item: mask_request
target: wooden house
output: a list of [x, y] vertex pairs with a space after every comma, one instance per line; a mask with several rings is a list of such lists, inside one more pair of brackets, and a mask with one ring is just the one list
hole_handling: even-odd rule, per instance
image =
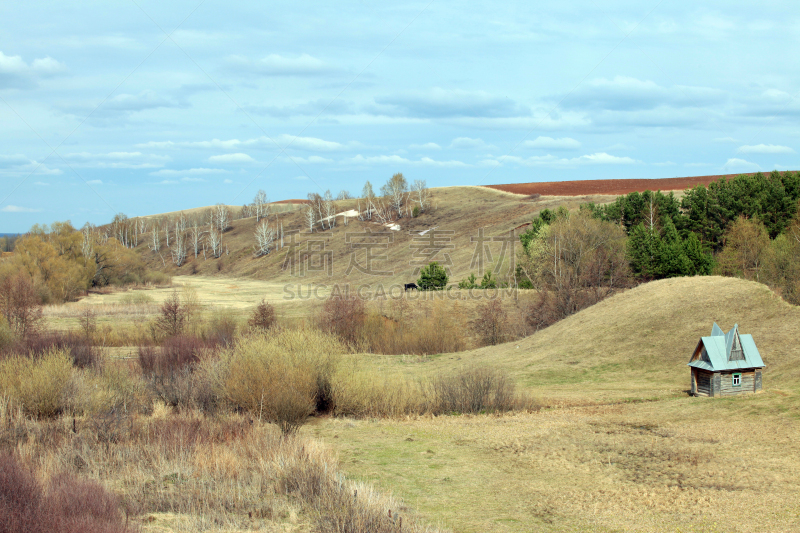
[[751, 335], [738, 333], [738, 324], [725, 334], [715, 322], [710, 336], [701, 338], [688, 364], [691, 370], [691, 394], [697, 396], [709, 396], [713, 397], [728, 396], [758, 392], [762, 390], [762, 370], [765, 366]]

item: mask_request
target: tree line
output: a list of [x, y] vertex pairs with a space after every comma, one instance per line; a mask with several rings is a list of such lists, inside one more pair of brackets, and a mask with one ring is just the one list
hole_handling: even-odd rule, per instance
[[649, 191], [626, 194], [606, 205], [584, 204], [573, 214], [563, 208], [542, 210], [520, 237], [521, 246], [514, 278], [520, 288], [536, 288], [543, 292], [539, 312], [531, 315], [543, 316], [542, 325], [564, 317], [605, 297], [616, 289], [651, 280], [671, 277], [715, 274], [740, 277], [766, 283], [793, 304], [800, 304], [800, 217], [797, 210], [800, 197], [800, 174], [776, 171], [769, 174], [743, 175], [730, 179], [722, 178], [706, 186], [700, 185], [686, 190], [679, 200], [675, 194]]

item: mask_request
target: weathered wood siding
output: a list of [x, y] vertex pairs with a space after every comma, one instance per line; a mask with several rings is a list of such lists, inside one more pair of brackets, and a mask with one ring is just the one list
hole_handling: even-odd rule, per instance
[[[723, 396], [730, 396], [755, 392], [755, 370], [748, 370], [750, 371], [734, 372], [725, 372], [720, 374], [720, 389], [718, 395]], [[741, 377], [739, 386], [733, 386], [733, 374], [739, 373]]]
[[712, 374], [710, 372], [699, 369], [693, 369], [696, 373], [696, 390], [695, 394], [702, 396], [711, 396], [711, 378]]

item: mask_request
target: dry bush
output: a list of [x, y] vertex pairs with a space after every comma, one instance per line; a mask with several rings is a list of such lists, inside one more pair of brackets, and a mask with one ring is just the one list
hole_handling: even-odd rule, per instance
[[431, 409], [434, 414], [500, 412], [530, 408], [529, 402], [517, 392], [514, 384], [506, 374], [500, 371], [484, 368], [468, 368], [449, 376], [440, 376], [433, 380], [432, 384], [433, 396]]
[[262, 301], [257, 306], [248, 322], [249, 327], [254, 330], [265, 332], [269, 330], [276, 325], [275, 308], [262, 299]]
[[218, 314], [212, 316], [202, 334], [202, 336], [209, 345], [228, 347], [232, 346], [236, 340], [236, 336], [238, 328], [238, 324], [235, 318], [227, 314]]
[[366, 308], [365, 303], [361, 298], [336, 295], [325, 301], [319, 319], [319, 328], [336, 336], [349, 346], [354, 347], [360, 340], [366, 317]]
[[21, 406], [26, 414], [36, 417], [53, 417], [66, 410], [71, 400], [71, 386], [75, 370], [70, 355], [64, 351], [54, 350], [35, 358], [12, 356], [0, 361], [0, 389], [16, 403]]
[[36, 333], [41, 328], [43, 316], [42, 312], [41, 299], [32, 283], [27, 276], [19, 272], [16, 276], [5, 278], [0, 285], [0, 311], [12, 329], [18, 337], [23, 338]]
[[68, 354], [77, 368], [86, 368], [98, 365], [101, 359], [100, 349], [92, 344], [91, 340], [72, 332], [50, 331], [41, 331], [23, 338], [18, 339], [17, 342], [7, 348], [6, 353], [36, 358], [53, 351], [62, 351]]
[[373, 312], [367, 316], [362, 332], [361, 345], [365, 351], [384, 354], [404, 354], [427, 355], [460, 351], [466, 348], [463, 332], [463, 326], [455, 319], [459, 314], [458, 308], [448, 309], [443, 302], [437, 300], [431, 313], [426, 316], [415, 316], [408, 312], [396, 313], [395, 317], [390, 318]]
[[330, 409], [332, 400], [332, 378], [338, 357], [346, 349], [337, 339], [320, 331], [304, 330], [282, 331], [268, 338], [257, 336], [244, 339], [222, 357], [226, 363], [224, 389], [227, 399], [236, 407], [249, 412], [258, 418], [277, 423], [285, 433], [295, 431], [313, 411], [322, 411]]
[[373, 372], [360, 372], [352, 370], [348, 373], [342, 372], [336, 378], [333, 391], [336, 416], [341, 416], [357, 418], [397, 418], [409, 415], [421, 415], [429, 410], [428, 397], [424, 392], [420, 382], [406, 380], [399, 377], [379, 377]]
[[491, 346], [499, 344], [507, 340], [509, 328], [509, 320], [500, 300], [495, 298], [482, 305], [478, 306], [477, 311], [477, 316], [470, 324], [472, 330], [480, 339], [484, 346]]
[[132, 530], [123, 518], [118, 499], [94, 481], [81, 480], [69, 474], [60, 474], [53, 477], [45, 488], [38, 482], [34, 473], [20, 464], [19, 460], [9, 454], [2, 454], [0, 460], [0, 531], [11, 533], [119, 533]]
[[138, 362], [143, 376], [147, 379], [148, 385], [154, 395], [170, 406], [187, 408], [196, 405], [198, 380], [194, 373], [194, 368], [204, 356], [213, 357], [214, 347], [208, 345], [196, 337], [185, 335], [178, 335], [165, 340], [160, 349], [152, 346], [140, 346], [138, 352]]
[[411, 381], [400, 378], [381, 378], [372, 372], [354, 372], [348, 375], [340, 374], [337, 378], [334, 393], [337, 416], [348, 416], [356, 418], [373, 417], [386, 417], [395, 418], [411, 415], [434, 414], [502, 412], [514, 410], [534, 410], [538, 406], [527, 396], [517, 390], [512, 380], [503, 372], [486, 368], [467, 368], [446, 376], [441, 376], [428, 380]]
[[156, 329], [165, 337], [169, 337], [178, 335], [183, 331], [186, 320], [186, 311], [181, 303], [180, 297], [177, 291], [173, 291], [171, 295], [165, 300], [160, 309], [160, 316], [156, 319], [155, 324]]

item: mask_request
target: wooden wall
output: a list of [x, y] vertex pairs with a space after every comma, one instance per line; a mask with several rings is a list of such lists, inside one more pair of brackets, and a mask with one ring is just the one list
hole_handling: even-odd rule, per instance
[[[722, 372], [714, 373], [700, 369], [692, 368], [692, 393], [697, 396], [732, 396], [742, 394], [753, 393], [761, 390], [761, 370], [752, 369], [738, 372]], [[733, 386], [733, 373], [741, 374], [740, 386]]]

